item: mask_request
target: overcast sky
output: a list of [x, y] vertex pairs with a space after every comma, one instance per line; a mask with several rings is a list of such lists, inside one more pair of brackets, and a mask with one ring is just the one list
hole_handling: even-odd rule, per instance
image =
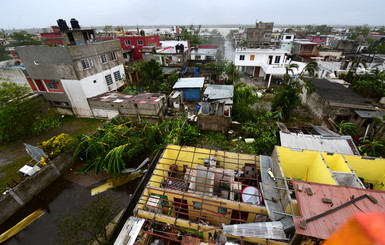
[[0, 16], [0, 28], [38, 28], [56, 25], [56, 20], [62, 18], [68, 21], [73, 17], [79, 20], [80, 26], [127, 25], [136, 25], [177, 24], [181, 25], [198, 24], [252, 24], [256, 21], [272, 21], [278, 24], [342, 24], [357, 25], [366, 24], [378, 26], [385, 25], [385, 0], [323, 0], [319, 1], [305, 0], [199, 0], [192, 1], [174, 0], [60, 0], [53, 1], [39, 0], [2, 0], [2, 10]]

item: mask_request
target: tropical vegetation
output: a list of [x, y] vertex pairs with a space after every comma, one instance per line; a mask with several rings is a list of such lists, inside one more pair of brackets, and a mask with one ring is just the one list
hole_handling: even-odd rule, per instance
[[142, 154], [147, 154], [161, 149], [168, 144], [173, 144], [190, 145], [194, 144], [198, 137], [198, 131], [195, 127], [188, 124], [183, 119], [171, 120], [165, 120], [154, 125], [147, 122], [141, 122], [135, 125], [132, 121], [115, 119], [105, 124], [97, 130], [93, 136], [81, 135], [82, 139], [75, 150], [75, 156], [85, 150], [86, 154], [86, 163], [80, 171], [85, 172], [93, 168], [97, 172], [104, 171], [111, 174], [120, 175], [121, 171], [131, 166], [133, 159]]

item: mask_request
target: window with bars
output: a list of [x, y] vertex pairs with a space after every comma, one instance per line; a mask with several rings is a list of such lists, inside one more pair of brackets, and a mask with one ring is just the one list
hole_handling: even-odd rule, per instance
[[138, 40], [137, 43], [139, 45], [143, 45], [143, 40]]
[[131, 44], [130, 40], [124, 40], [126, 46], [132, 45]]
[[94, 66], [92, 59], [93, 58], [84, 58], [86, 59], [81, 59], [80, 61], [82, 66], [84, 70], [91, 68], [93, 66]]
[[105, 78], [106, 82], [108, 86], [113, 84], [113, 80], [111, 75], [106, 75]]
[[113, 61], [117, 59], [116, 54], [115, 52], [111, 52], [110, 55], [110, 60]]
[[281, 56], [276, 56], [275, 59], [275, 63], [279, 63], [280, 61]]
[[107, 63], [107, 58], [105, 54], [101, 54], [100, 56], [99, 54], [100, 63], [105, 64], [103, 63]]
[[120, 72], [121, 71], [117, 71], [113, 73], [115, 81], [119, 81], [123, 79], [122, 78]]
[[240, 55], [239, 60], [245, 60], [245, 55]]
[[46, 85], [48, 89], [53, 90], [58, 90], [57, 82], [55, 81], [51, 81], [53, 82], [46, 82]]

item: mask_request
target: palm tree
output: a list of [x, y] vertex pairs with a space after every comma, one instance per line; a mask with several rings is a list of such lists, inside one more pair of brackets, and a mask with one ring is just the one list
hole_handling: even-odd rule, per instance
[[[273, 115], [278, 119], [287, 120], [290, 115], [292, 110], [296, 107], [301, 104], [301, 100], [299, 96], [302, 92], [305, 87], [308, 93], [312, 93], [315, 87], [311, 84], [311, 80], [300, 81], [299, 79], [293, 79], [294, 69], [298, 69], [298, 65], [294, 63], [290, 63], [286, 68], [286, 72], [284, 75], [284, 81], [283, 86], [277, 94], [273, 100], [272, 109], [273, 107]], [[314, 75], [316, 70], [318, 66], [316, 62], [310, 62], [305, 66], [304, 71], [307, 71], [309, 75]], [[303, 74], [303, 71], [300, 73]]]
[[357, 129], [355, 125], [349, 122], [343, 121], [337, 124], [337, 125], [339, 129], [339, 133], [342, 134], [349, 135], [353, 136], [356, 135]]

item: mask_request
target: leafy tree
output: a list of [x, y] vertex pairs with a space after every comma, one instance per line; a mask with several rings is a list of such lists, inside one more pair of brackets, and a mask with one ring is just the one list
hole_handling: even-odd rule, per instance
[[0, 61], [3, 61], [12, 59], [12, 58], [9, 54], [5, 49], [5, 47], [1, 46], [0, 47]]
[[274, 147], [277, 143], [277, 139], [276, 132], [278, 128], [276, 124], [272, 112], [259, 112], [254, 118], [253, 122], [250, 121], [245, 123], [242, 127], [243, 132], [245, 137], [253, 137], [255, 141], [251, 144], [254, 150], [254, 154], [270, 154], [273, 150]]
[[132, 160], [140, 154], [147, 152], [152, 152], [160, 149], [164, 147], [168, 144], [192, 144], [197, 139], [198, 133], [197, 129], [190, 125], [186, 124], [184, 120], [180, 119], [176, 120], [165, 120], [154, 125], [145, 122], [135, 125], [131, 122], [126, 120], [113, 120], [112, 122], [104, 124], [93, 136], [81, 135], [83, 139], [78, 145], [73, 155], [77, 156], [82, 150], [86, 149], [86, 155], [87, 161], [81, 170], [84, 172], [93, 169], [97, 172], [105, 171], [112, 174], [120, 175], [122, 170], [128, 167]]
[[233, 119], [237, 121], [242, 122], [253, 121], [256, 113], [255, 109], [251, 108], [251, 106], [258, 102], [258, 97], [256, 96], [254, 88], [244, 83], [237, 83], [234, 87], [234, 93], [233, 102], [234, 100], [232, 115]]
[[145, 61], [143, 60], [138, 62], [134, 64], [134, 68], [138, 70], [140, 80], [140, 84], [147, 90], [151, 91], [152, 92], [158, 92], [161, 86], [164, 81], [164, 76], [162, 67], [156, 60], [152, 59], [149, 61]]
[[108, 244], [107, 231], [106, 227], [112, 220], [115, 213], [112, 208], [114, 198], [97, 196], [92, 203], [84, 207], [80, 215], [78, 216], [71, 214], [64, 218], [59, 220], [58, 227], [59, 232], [58, 233], [59, 237], [58, 242], [64, 245], [71, 245], [75, 244], [84, 245], [91, 244], [96, 241], [99, 244]]
[[14, 41], [10, 43], [9, 47], [10, 46], [12, 47], [16, 46], [35, 45], [40, 45], [41, 43], [41, 41], [39, 40], [33, 39], [31, 34], [23, 30], [24, 31], [16, 32], [12, 33], [10, 36]]
[[371, 97], [376, 99], [380, 99], [381, 97], [385, 96], [385, 71], [381, 70], [378, 69], [378, 67], [374, 67], [376, 68], [369, 73], [366, 73], [362, 75], [359, 75], [352, 71], [354, 75], [350, 75], [353, 77], [352, 79], [349, 77], [352, 82], [352, 88], [356, 91], [364, 96]]
[[0, 141], [9, 141], [14, 140], [18, 137], [26, 133], [30, 133], [32, 129], [31, 125], [33, 125], [38, 115], [41, 115], [41, 108], [43, 101], [40, 97], [29, 100], [25, 99], [24, 96], [29, 93], [29, 89], [25, 86], [21, 86], [15, 83], [11, 82], [4, 82], [0, 84]]
[[358, 147], [361, 153], [362, 154], [367, 156], [376, 157], [385, 157], [385, 146], [383, 142], [382, 141], [374, 140], [363, 140]]
[[[315, 87], [311, 84], [311, 80], [305, 80], [301, 82], [297, 79], [293, 78], [294, 73], [294, 69], [298, 69], [298, 64], [289, 64], [286, 68], [286, 72], [284, 75], [284, 79], [283, 86], [277, 90], [279, 91], [274, 98], [272, 103], [272, 107], [274, 115], [277, 119], [287, 121], [293, 109], [301, 104], [301, 100], [299, 96], [302, 92], [305, 87], [308, 93], [312, 93]], [[317, 68], [317, 63], [313, 62], [309, 62], [301, 74], [303, 77], [303, 72], [307, 72], [310, 76], [314, 75]]]
[[226, 74], [228, 79], [227, 78], [227, 83], [230, 84], [234, 84], [232, 83], [236, 82], [240, 80], [240, 73], [233, 62], [228, 62], [230, 63], [227, 63], [224, 69], [225, 73]]
[[107, 25], [102, 29], [106, 32], [111, 32], [113, 29], [114, 28], [110, 25]]

